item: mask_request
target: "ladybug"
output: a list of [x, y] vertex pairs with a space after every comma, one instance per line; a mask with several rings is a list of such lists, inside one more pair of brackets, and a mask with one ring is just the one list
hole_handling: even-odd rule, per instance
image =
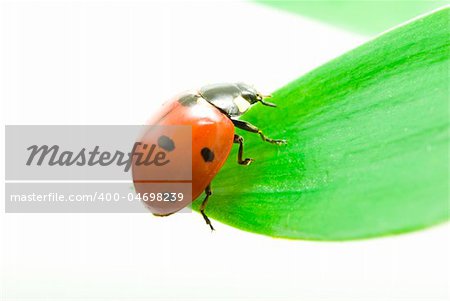
[[[243, 83], [223, 83], [204, 86], [197, 91], [187, 92], [168, 102], [149, 120], [149, 124], [165, 126], [170, 125], [190, 125], [192, 130], [192, 198], [185, 202], [159, 202], [145, 203], [154, 215], [161, 216], [167, 216], [182, 209], [205, 192], [205, 197], [200, 207], [200, 211], [207, 225], [214, 230], [210, 220], [205, 213], [206, 204], [212, 194], [211, 182], [224, 164], [231, 150], [233, 144], [239, 144], [237, 163], [246, 166], [252, 163], [253, 159], [243, 157], [244, 141], [243, 137], [235, 133], [235, 127], [257, 134], [266, 142], [279, 145], [285, 144], [287, 140], [267, 138], [258, 127], [238, 118], [252, 107], [256, 103], [271, 107], [276, 107], [274, 103], [267, 102], [263, 99], [271, 96], [264, 96], [258, 92], [250, 85]], [[173, 137], [162, 135], [158, 137], [154, 137], [160, 147], [169, 151], [173, 150], [175, 146]], [[144, 188], [139, 185], [139, 181], [133, 181], [137, 192], [145, 192]], [[133, 179], [136, 179], [137, 170], [133, 164]]]

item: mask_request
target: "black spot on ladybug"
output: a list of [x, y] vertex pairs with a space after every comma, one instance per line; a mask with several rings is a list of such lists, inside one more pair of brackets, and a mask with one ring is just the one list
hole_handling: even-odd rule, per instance
[[213, 151], [206, 147], [201, 150], [201, 154], [205, 162], [212, 162], [214, 159], [214, 155]]
[[197, 96], [192, 94], [188, 94], [183, 96], [178, 99], [178, 101], [181, 105], [189, 107], [189, 106], [193, 106], [197, 104], [197, 100], [198, 98]]
[[175, 145], [173, 140], [168, 137], [163, 135], [159, 137], [157, 142], [159, 147], [163, 148], [164, 150], [169, 151], [169, 152], [174, 150], [175, 149]]

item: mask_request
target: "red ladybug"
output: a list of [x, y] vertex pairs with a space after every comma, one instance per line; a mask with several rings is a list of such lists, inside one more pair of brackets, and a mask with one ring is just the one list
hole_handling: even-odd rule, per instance
[[[205, 213], [205, 208], [212, 193], [211, 188], [211, 182], [225, 162], [230, 152], [233, 143], [239, 144], [238, 156], [237, 160], [240, 165], [248, 165], [252, 162], [252, 158], [243, 158], [243, 138], [235, 133], [235, 127], [258, 134], [264, 141], [275, 144], [285, 144], [285, 140], [268, 138], [255, 126], [238, 118], [254, 104], [259, 102], [267, 106], [273, 107], [277, 105], [264, 101], [264, 98], [270, 96], [263, 96], [251, 86], [243, 83], [211, 84], [202, 88], [198, 92], [186, 93], [167, 103], [161, 109], [148, 123], [155, 125], [188, 125], [192, 127], [192, 198], [185, 202], [147, 202], [146, 204], [153, 214], [160, 216], [166, 216], [180, 210], [201, 195], [204, 191], [206, 195], [200, 207], [200, 211], [207, 224], [214, 230], [213, 226]], [[175, 147], [174, 138], [167, 135], [153, 137], [161, 148], [170, 151]], [[133, 164], [133, 176], [135, 188], [138, 193], [144, 193], [145, 189], [136, 178], [139, 171]]]

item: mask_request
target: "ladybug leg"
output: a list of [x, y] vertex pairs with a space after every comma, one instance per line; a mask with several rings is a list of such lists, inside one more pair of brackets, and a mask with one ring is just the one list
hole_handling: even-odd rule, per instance
[[239, 144], [238, 157], [238, 163], [242, 165], [248, 165], [254, 160], [250, 158], [242, 159], [243, 155], [243, 146], [244, 138], [241, 136], [236, 134], [235, 133], [233, 142]]
[[212, 231], [216, 230], [212, 226], [211, 222], [205, 213], [205, 211], [204, 213], [209, 197], [212, 195], [211, 186], [209, 183], [208, 185], [205, 189], [205, 192], [206, 196], [202, 203], [200, 207], [200, 211], [207, 225], [209, 225]]
[[233, 123], [236, 127], [250, 132], [259, 134], [263, 141], [269, 142], [269, 143], [281, 145], [282, 144], [287, 144], [286, 140], [282, 139], [274, 139], [266, 137], [262, 132], [262, 131], [255, 126], [248, 122], [240, 120], [235, 119], [231, 119]]

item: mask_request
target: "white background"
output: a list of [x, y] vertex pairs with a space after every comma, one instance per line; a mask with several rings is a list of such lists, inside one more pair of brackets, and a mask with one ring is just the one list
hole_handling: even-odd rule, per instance
[[[216, 232], [210, 233], [199, 214], [179, 214], [164, 219], [142, 214], [1, 214], [2, 298], [6, 300], [33, 298], [61, 300], [65, 298], [121, 300], [138, 298], [210, 300], [230, 298], [268, 300], [449, 300], [449, 225], [443, 225], [413, 234], [355, 242], [333, 243], [280, 240], [248, 233], [215, 222]], [[270, 92], [327, 61], [365, 42], [369, 38], [340, 30], [313, 20], [296, 16], [251, 3], [226, 2], [85, 2], [4, 2], [1, 7], [1, 48], [0, 83], [1, 111], [3, 124], [143, 124], [161, 102], [182, 91], [215, 82], [242, 81], [251, 83], [264, 92]], [[1, 130], [0, 144], [4, 143], [4, 134]], [[0, 153], [4, 156], [3, 144]]]

